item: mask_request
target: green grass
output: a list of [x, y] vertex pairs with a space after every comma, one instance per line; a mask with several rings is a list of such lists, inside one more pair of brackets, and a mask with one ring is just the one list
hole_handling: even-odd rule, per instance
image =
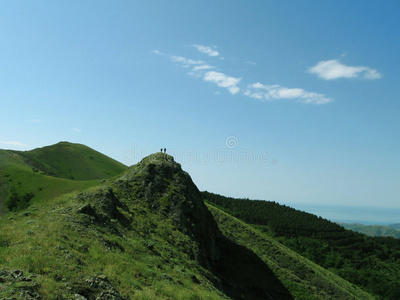
[[[250, 288], [254, 286], [262, 292], [266, 290], [276, 293], [285, 292], [273, 274], [257, 257], [246, 249], [226, 240], [222, 243], [224, 253], [220, 261], [211, 267], [207, 266], [209, 245], [203, 243], [216, 241], [209, 238], [212, 217], [201, 199], [201, 195], [186, 173], [182, 172], [179, 165], [169, 161], [154, 162], [152, 158], [126, 172], [119, 179], [83, 190], [36, 202], [28, 208], [9, 213], [0, 219], [0, 269], [11, 270], [17, 269], [38, 276], [33, 280], [41, 285], [37, 292], [45, 299], [69, 299], [78, 293], [88, 298], [99, 297], [94, 288], [89, 286], [88, 281], [94, 278], [108, 278], [110, 283], [126, 298], [145, 299], [225, 299], [227, 294], [237, 297], [243, 292], [250, 295], [256, 295]], [[12, 289], [0, 283], [0, 298], [16, 296]], [[6, 178], [24, 176], [30, 171], [15, 167], [16, 172]], [[28, 176], [38, 176], [38, 172], [32, 171]], [[32, 181], [31, 189], [38, 184]], [[49, 176], [41, 174], [45, 179]]]
[[54, 145], [23, 152], [12, 151], [19, 156], [21, 160], [27, 164], [52, 176], [66, 179], [79, 180], [90, 180], [110, 178], [127, 170], [128, 167], [119, 162], [108, 157], [84, 145], [65, 142], [61, 142]]
[[222, 210], [249, 224], [272, 237], [277, 241], [296, 252], [368, 292], [384, 299], [400, 299], [400, 286], [399, 282], [400, 262], [400, 240], [389, 237], [371, 237], [348, 230], [337, 224], [317, 216], [288, 207], [275, 202], [268, 201], [230, 198], [206, 192], [203, 192], [203, 197], [208, 201]]
[[[25, 276], [34, 275], [33, 281], [39, 284], [37, 291], [43, 299], [73, 299], [75, 294], [81, 294], [88, 298], [98, 297], [98, 288], [88, 283], [98, 279], [128, 299], [213, 299], [238, 298], [242, 295], [259, 296], [266, 291], [290, 299], [287, 289], [297, 299], [373, 299], [371, 295], [301, 256], [259, 230], [208, 204], [208, 206], [224, 236], [220, 236], [214, 221], [202, 200], [201, 195], [189, 177], [170, 156], [159, 153], [149, 156], [135, 166], [128, 168], [85, 146], [63, 142], [55, 145], [26, 152], [10, 151], [0, 151], [0, 217], [0, 259], [0, 269], [24, 271]], [[25, 283], [15, 282], [10, 285], [0, 283], [0, 298], [20, 297], [18, 292]], [[13, 211], [5, 213], [4, 204], [11, 199], [23, 199], [27, 195], [34, 195], [27, 205], [22, 204]], [[212, 260], [215, 248], [222, 252], [218, 260]], [[209, 247], [214, 241], [216, 246]]]
[[[26, 165], [21, 159], [19, 155], [16, 152], [7, 150], [0, 149], [0, 171], [6, 167], [11, 166], [22, 165]], [[0, 172], [0, 176], [2, 175]]]
[[[28, 151], [22, 151], [0, 150], [0, 216], [7, 211], [7, 207], [14, 209], [20, 209], [25, 207], [32, 203], [48, 200], [66, 193], [82, 190], [92, 186], [99, 185], [101, 180], [107, 179], [117, 176], [127, 170], [128, 167], [84, 145], [61, 142], [58, 144]], [[31, 198], [33, 194], [33, 198], [28, 203], [27, 199]]]
[[[224, 296], [216, 290], [206, 276], [208, 271], [204, 270], [183, 251], [185, 247], [190, 247], [192, 242], [182, 233], [175, 228], [173, 224], [163, 217], [137, 204], [130, 207], [133, 212], [135, 208], [141, 213], [135, 213], [132, 230], [128, 230], [119, 224], [115, 224], [119, 234], [114, 233], [106, 227], [89, 222], [85, 216], [76, 212], [87, 202], [72, 194], [67, 194], [49, 201], [40, 203], [20, 212], [10, 213], [0, 220], [0, 269], [14, 270], [19, 269], [31, 274], [37, 274], [35, 281], [42, 285], [38, 293], [45, 299], [72, 298], [74, 294], [87, 287], [86, 278], [100, 274], [107, 276], [112, 284], [126, 297], [142, 299], [220, 299]], [[98, 193], [102, 188], [93, 188], [85, 192], [88, 195]], [[0, 298], [5, 297], [10, 290], [2, 292], [0, 285]], [[193, 282], [194, 275], [202, 284]], [[71, 289], [66, 289], [66, 284]]]
[[326, 270], [296, 253], [265, 234], [211, 205], [207, 205], [217, 222], [220, 229], [227, 237], [241, 245], [246, 247], [258, 255], [274, 272], [277, 276], [296, 299], [374, 299], [374, 297], [340, 277]]
[[99, 185], [101, 181], [99, 180], [83, 181], [77, 181], [58, 178], [46, 175], [39, 171], [37, 171], [32, 168], [27, 166], [16, 165], [14, 166], [10, 166], [3, 169], [4, 176], [0, 178], [0, 184], [9, 188], [3, 192], [4, 198], [6, 205], [10, 191], [14, 191], [21, 196], [27, 193], [33, 193], [34, 197], [32, 198], [31, 203], [36, 203], [43, 202], [61, 195], [75, 191], [79, 191], [94, 186]]

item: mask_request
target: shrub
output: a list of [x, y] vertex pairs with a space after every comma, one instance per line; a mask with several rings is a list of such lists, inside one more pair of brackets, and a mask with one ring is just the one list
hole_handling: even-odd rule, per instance
[[26, 193], [22, 195], [18, 194], [15, 189], [12, 189], [10, 194], [6, 202], [7, 202], [7, 206], [10, 211], [17, 211], [26, 208], [30, 205], [30, 201], [35, 195], [31, 192]]

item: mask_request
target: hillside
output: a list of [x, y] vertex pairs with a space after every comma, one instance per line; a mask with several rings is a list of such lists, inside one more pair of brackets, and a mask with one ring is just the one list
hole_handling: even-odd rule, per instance
[[350, 230], [364, 234], [368, 236], [372, 236], [381, 237], [379, 236], [387, 237], [400, 238], [400, 230], [389, 227], [390, 225], [386, 226], [382, 225], [365, 225], [357, 223], [337, 223], [340, 225], [349, 230]]
[[105, 182], [81, 192], [68, 194], [32, 204], [26, 209], [9, 213], [0, 220], [0, 298], [8, 297], [42, 299], [118, 299], [238, 299], [242, 297], [249, 299], [293, 299], [289, 292], [266, 264], [254, 253], [224, 236], [202, 200], [200, 193], [189, 177], [171, 157], [159, 153], [146, 158], [140, 163], [130, 168], [113, 181]]
[[[0, 152], [1, 188], [9, 191], [3, 215], [0, 219], [0, 298], [33, 299], [373, 299], [372, 295], [338, 276], [346, 277], [343, 270], [353, 270], [353, 260], [346, 257], [327, 257], [347, 268], [322, 267], [310, 261], [309, 258], [322, 265], [314, 256], [327, 250], [319, 239], [327, 236], [340, 239], [345, 229], [308, 213], [306, 223], [299, 227], [303, 215], [274, 203], [268, 214], [262, 207], [252, 208], [260, 203], [254, 200], [245, 211], [239, 204], [232, 211], [212, 202], [216, 199], [229, 199], [209, 193], [200, 193], [190, 177], [171, 156], [161, 153], [153, 154], [109, 179], [75, 180], [51, 176], [43, 170], [59, 170], [58, 176], [68, 177], [70, 168], [75, 175], [81, 172], [79, 168], [57, 165], [56, 159], [42, 158], [40, 151], [34, 155], [12, 151]], [[397, 256], [397, 245], [384, 244], [389, 258], [384, 265], [377, 265], [375, 260], [369, 261], [376, 270], [364, 274], [373, 280], [384, 272], [388, 275], [379, 284], [392, 283], [390, 295], [380, 294], [389, 299], [397, 292], [397, 283], [390, 281], [399, 267], [391, 260]], [[69, 157], [72, 166], [78, 166], [81, 158], [85, 161], [88, 147], [61, 142], [41, 152], [48, 153], [59, 147], [59, 152], [69, 156], [71, 152], [86, 153]], [[103, 168], [103, 174], [109, 172], [98, 157], [92, 156], [100, 164], [86, 165], [91, 176]], [[267, 225], [261, 224], [262, 216], [275, 215]], [[255, 219], [247, 219], [248, 225], [229, 214], [245, 219], [249, 212]], [[312, 241], [314, 246], [313, 253], [308, 247]], [[106, 159], [107, 166], [114, 165]], [[295, 227], [298, 236], [293, 237]], [[304, 252], [298, 245], [306, 247]], [[319, 230], [313, 230], [316, 223]]]
[[62, 194], [85, 189], [99, 184], [100, 180], [109, 178], [119, 174], [128, 169], [124, 165], [84, 145], [61, 142], [58, 144], [28, 151], [22, 151], [0, 150], [0, 215], [4, 213], [6, 207], [13, 209], [19, 209], [27, 207], [32, 202], [45, 201]]
[[211, 204], [238, 218], [290, 248], [294, 251], [347, 280], [352, 283], [361, 287], [368, 292], [387, 299], [400, 299], [400, 285], [399, 281], [400, 267], [400, 240], [387, 237], [368, 237], [362, 234], [347, 230], [337, 224], [311, 214], [299, 211], [275, 202], [230, 198], [206, 192], [202, 192], [203, 198]]
[[216, 220], [221, 231], [228, 237], [239, 244], [244, 246], [256, 253], [273, 271], [277, 276], [285, 285], [296, 299], [374, 299], [374, 297], [340, 277], [328, 271], [296, 253], [281, 244], [274, 239], [217, 208], [209, 204], [209, 208]]
[[395, 229], [400, 230], [400, 223], [395, 223], [397, 224], [392, 224], [386, 225], [389, 227]]
[[65, 142], [60, 142], [54, 145], [36, 149], [29, 151], [10, 151], [12, 155], [20, 160], [24, 163], [48, 175], [60, 178], [76, 180], [93, 180], [109, 178], [121, 173], [127, 169], [126, 166], [84, 145]]

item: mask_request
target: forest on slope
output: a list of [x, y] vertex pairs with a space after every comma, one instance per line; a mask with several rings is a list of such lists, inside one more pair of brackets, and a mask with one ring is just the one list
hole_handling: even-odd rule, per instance
[[345, 229], [339, 225], [317, 216], [282, 205], [275, 202], [244, 199], [235, 199], [207, 192], [202, 192], [204, 200], [249, 224], [266, 234], [272, 236], [277, 240], [303, 256], [308, 258], [316, 263], [369, 292], [387, 299], [400, 299], [400, 284], [399, 280], [400, 268], [400, 240], [389, 237], [371, 237]]

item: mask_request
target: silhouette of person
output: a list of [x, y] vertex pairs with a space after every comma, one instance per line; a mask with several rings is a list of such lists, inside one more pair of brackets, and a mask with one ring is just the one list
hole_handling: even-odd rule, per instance
[[161, 154], [163, 151], [162, 147], [160, 150]]
[[164, 148], [164, 153], [166, 153], [166, 148]]

